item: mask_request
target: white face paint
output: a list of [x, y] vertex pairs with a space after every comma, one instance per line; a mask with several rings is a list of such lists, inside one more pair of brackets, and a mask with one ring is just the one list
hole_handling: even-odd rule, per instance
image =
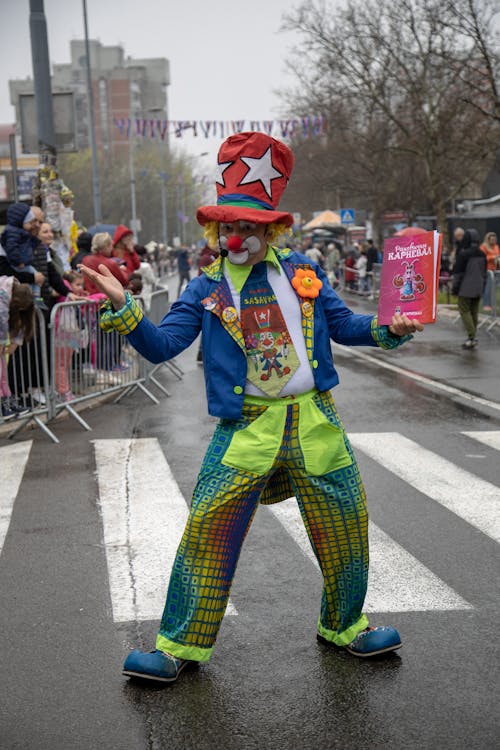
[[235, 265], [244, 265], [261, 254], [265, 254], [267, 243], [265, 238], [267, 230], [266, 225], [259, 225], [251, 222], [241, 221], [232, 223], [221, 223], [220, 227], [219, 246], [222, 251], [226, 251], [229, 262]]
[[261, 240], [253, 235], [248, 237], [243, 241], [239, 250], [230, 250], [228, 247], [228, 237], [222, 235], [219, 239], [219, 245], [220, 249], [227, 250], [227, 258], [232, 264], [239, 265], [245, 264], [251, 256], [254, 256], [260, 252], [262, 248]]

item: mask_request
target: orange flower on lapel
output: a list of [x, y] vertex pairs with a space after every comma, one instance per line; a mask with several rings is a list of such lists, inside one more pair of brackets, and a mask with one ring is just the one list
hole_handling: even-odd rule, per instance
[[311, 298], [315, 298], [319, 295], [319, 291], [323, 285], [321, 280], [317, 278], [316, 273], [311, 269], [305, 269], [297, 268], [291, 281], [292, 285], [298, 294], [302, 297]]

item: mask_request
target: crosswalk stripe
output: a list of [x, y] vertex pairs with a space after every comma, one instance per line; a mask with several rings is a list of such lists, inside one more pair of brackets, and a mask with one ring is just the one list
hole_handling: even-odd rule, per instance
[[[376, 525], [370, 522], [369, 527], [370, 566], [368, 590], [364, 608], [365, 612], [395, 612], [460, 609], [472, 609], [471, 605]], [[318, 563], [312, 550], [295, 498], [283, 502], [267, 506], [304, 553], [319, 569]]]
[[500, 431], [473, 431], [471, 432], [462, 432], [462, 434], [471, 438], [489, 447], [500, 451]]
[[0, 464], [2, 468], [2, 479], [0, 483], [0, 553], [1, 553], [10, 522], [11, 517], [14, 504], [24, 473], [29, 456], [33, 441], [25, 441], [0, 448]]
[[[159, 619], [163, 610], [169, 574], [188, 514], [187, 505], [156, 438], [140, 439], [98, 440], [94, 442], [100, 505], [102, 516], [114, 622]], [[225, 614], [237, 614], [231, 600]]]
[[422, 493], [454, 513], [468, 523], [496, 541], [500, 541], [500, 488], [472, 474], [398, 433], [358, 433], [349, 435], [352, 444], [389, 471], [393, 473]]

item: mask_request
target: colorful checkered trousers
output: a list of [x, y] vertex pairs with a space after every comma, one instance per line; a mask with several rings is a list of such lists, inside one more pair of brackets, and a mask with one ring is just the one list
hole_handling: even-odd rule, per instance
[[[190, 513], [174, 562], [156, 648], [182, 658], [206, 663], [210, 658], [225, 611], [241, 548], [259, 503], [276, 502], [295, 495], [308, 536], [322, 572], [324, 583], [317, 633], [338, 646], [349, 644], [369, 623], [362, 611], [368, 579], [368, 520], [365, 494], [358, 467], [331, 394], [314, 391], [307, 395], [308, 401], [339, 437], [342, 456], [337, 462], [340, 466], [320, 475], [311, 475], [299, 437], [306, 434], [300, 424], [301, 396], [272, 399], [246, 397], [241, 418], [235, 421], [222, 419], [218, 424], [203, 461], [194, 493]], [[223, 463], [234, 437], [264, 415], [268, 408], [266, 402], [278, 403], [284, 417], [284, 429], [270, 467], [261, 474]], [[332, 450], [340, 455], [338, 444]]]

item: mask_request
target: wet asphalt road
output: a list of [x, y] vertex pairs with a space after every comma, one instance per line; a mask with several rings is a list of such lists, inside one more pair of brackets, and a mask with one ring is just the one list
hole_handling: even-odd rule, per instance
[[[92, 439], [157, 438], [185, 498], [189, 500], [204, 451], [216, 421], [206, 415], [202, 370], [195, 362], [196, 344], [178, 360], [186, 372], [181, 383], [166, 371], [161, 377], [172, 395], [157, 407], [138, 393], [116, 405], [108, 402], [85, 413], [93, 433], [86, 433], [71, 420], [60, 421], [55, 430], [62, 443], [55, 447], [39, 431], [23, 431], [15, 441], [34, 440], [0, 559], [2, 658], [2, 699], [0, 703], [0, 746], [6, 750], [105, 748], [109, 750], [297, 748], [493, 748], [498, 746], [498, 544], [358, 450], [358, 458], [367, 489], [371, 519], [472, 607], [465, 609], [370, 613], [371, 624], [394, 624], [402, 634], [404, 649], [386, 659], [363, 661], [325, 648], [314, 637], [322, 585], [317, 570], [267, 509], [260, 508], [242, 553], [232, 593], [239, 616], [225, 618], [211, 663], [184, 674], [174, 686], [158, 687], [122, 678], [121, 665], [130, 647], [152, 648], [158, 620], [114, 623], [97, 490]], [[334, 351], [342, 382], [333, 394], [349, 433], [397, 432], [500, 489], [498, 452], [485, 446], [472, 452], [462, 433], [500, 431], [500, 410], [444, 393], [341, 350]], [[444, 320], [394, 354], [363, 350], [368, 354], [499, 403], [500, 338], [481, 333], [479, 350], [465, 353], [459, 348], [463, 337], [460, 327]]]

